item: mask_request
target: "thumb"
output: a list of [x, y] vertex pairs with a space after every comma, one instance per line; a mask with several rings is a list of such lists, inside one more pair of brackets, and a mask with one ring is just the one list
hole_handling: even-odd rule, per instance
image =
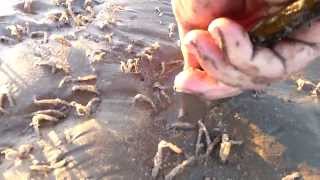
[[174, 87], [177, 92], [182, 92], [192, 94], [196, 94], [210, 100], [220, 99], [235, 96], [240, 94], [241, 90], [237, 88], [228, 86], [218, 81], [210, 76], [205, 72], [198, 69], [191, 68], [187, 69], [186, 69], [178, 74], [175, 79], [174, 83]]

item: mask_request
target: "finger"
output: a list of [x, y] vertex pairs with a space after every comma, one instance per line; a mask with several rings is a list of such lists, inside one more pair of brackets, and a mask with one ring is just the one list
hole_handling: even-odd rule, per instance
[[206, 74], [206, 72], [198, 70], [198, 69], [189, 68], [178, 74], [175, 79], [175, 88], [177, 92], [181, 92], [193, 94], [197, 94], [208, 99], [213, 100], [218, 99], [235, 96], [241, 93], [240, 89], [228, 86], [222, 83], [217, 81], [211, 77]]
[[172, 8], [177, 21], [180, 36], [181, 40], [187, 32], [196, 29], [207, 29], [211, 21], [216, 18], [221, 17], [232, 17], [240, 21], [240, 20], [247, 24], [252, 21], [254, 21], [265, 14], [262, 9], [265, 9], [266, 5], [265, 0], [250, 0], [242, 1], [220, 0], [187, 0], [189, 1], [181, 0], [171, 0]]
[[[200, 66], [200, 65], [196, 57], [189, 51], [187, 46], [189, 41], [188, 42], [188, 38], [186, 38], [182, 40], [181, 47], [182, 52], [184, 59], [184, 68], [182, 69], [187, 69], [191, 67], [192, 68], [199, 68]], [[192, 33], [188, 33], [191, 35], [187, 35], [191, 38], [195, 38], [194, 37], [190, 37], [190, 36], [194, 36], [197, 34], [190, 32]]]
[[275, 50], [282, 56], [286, 59], [287, 74], [289, 74], [297, 72], [304, 68], [314, 60], [320, 56], [320, 21], [316, 21], [311, 23], [309, 27], [304, 27], [296, 32], [292, 37], [290, 37], [289, 41], [284, 41], [275, 46]]
[[277, 11], [292, 0], [251, 0], [241, 1], [219, 0], [187, 0], [189, 1], [181, 0], [171, 0], [172, 8], [178, 24], [179, 33], [181, 40], [187, 32], [194, 29], [206, 29], [212, 20], [219, 17], [231, 17], [245, 27], [251, 27], [259, 19], [269, 14]]
[[[215, 18], [222, 16], [225, 16], [233, 14], [238, 14], [242, 11], [243, 13], [244, 4], [247, 4], [242, 1], [219, 0], [187, 0], [189, 1], [181, 0], [172, 0], [172, 5], [175, 16], [180, 20], [186, 20], [180, 23], [187, 26], [194, 26], [197, 28], [206, 29], [211, 21]], [[250, 0], [248, 1], [256, 2], [262, 0]], [[251, 4], [253, 3], [248, 3]]]
[[303, 43], [289, 41], [291, 42], [282, 42], [276, 45], [275, 47], [275, 51], [285, 59], [286, 69], [286, 76], [287, 76], [293, 73], [300, 71], [308, 65], [313, 61], [320, 56], [320, 48], [319, 44], [309, 45], [307, 45]]
[[239, 71], [235, 66], [231, 65], [227, 62], [225, 62], [223, 52], [218, 45], [218, 43], [215, 38], [214, 40], [208, 31], [200, 30], [194, 30], [189, 32], [186, 36], [184, 41], [184, 45], [189, 53], [192, 54], [199, 63], [202, 69], [207, 72], [209, 76], [214, 77], [225, 84], [230, 86], [239, 87], [243, 89], [261, 89], [265, 87], [267, 83], [260, 81], [254, 82], [256, 79], [249, 76]]
[[310, 26], [304, 27], [302, 28], [293, 35], [294, 37], [295, 38], [302, 41], [312, 43], [320, 43], [320, 21], [316, 21], [311, 23]]
[[226, 61], [240, 71], [245, 74], [256, 77], [263, 77], [271, 79], [275, 79], [280, 78], [283, 76], [285, 68], [284, 67], [283, 60], [275, 53], [266, 48], [254, 48], [250, 40], [248, 33], [237, 23], [231, 20], [224, 18], [220, 18], [215, 20], [211, 23], [209, 27], [209, 31], [213, 38], [219, 39], [219, 45], [222, 50], [224, 54], [224, 60]]

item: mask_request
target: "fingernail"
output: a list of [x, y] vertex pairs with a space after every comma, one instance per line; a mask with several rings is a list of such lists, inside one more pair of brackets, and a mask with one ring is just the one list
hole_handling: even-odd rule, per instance
[[224, 49], [224, 45], [225, 47], [224, 43], [223, 34], [222, 30], [218, 27], [214, 27], [213, 31], [215, 32], [218, 38], [218, 44], [219, 42], [218, 46], [222, 49]]

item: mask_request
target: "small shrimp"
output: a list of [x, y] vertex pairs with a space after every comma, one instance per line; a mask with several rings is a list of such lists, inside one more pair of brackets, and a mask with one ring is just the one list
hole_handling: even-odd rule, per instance
[[297, 0], [294, 1], [274, 15], [267, 18], [261, 21], [255, 26], [251, 30], [249, 33], [252, 40], [254, 44], [258, 45], [267, 46], [272, 46], [277, 42], [289, 36], [293, 32], [298, 29], [302, 26], [307, 25], [313, 20], [319, 18], [320, 14], [320, 0]]

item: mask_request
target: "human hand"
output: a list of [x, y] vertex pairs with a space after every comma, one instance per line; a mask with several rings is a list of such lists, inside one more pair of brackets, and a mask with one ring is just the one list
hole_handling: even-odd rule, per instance
[[213, 100], [232, 96], [240, 94], [243, 90], [254, 89], [263, 89], [271, 83], [284, 79], [289, 75], [302, 69], [320, 55], [320, 22], [314, 22], [308, 27], [302, 28], [294, 32], [290, 41], [281, 41], [271, 48], [254, 46], [251, 41], [247, 32], [257, 21], [284, 6], [290, 0], [246, 0], [242, 1], [226, 0], [172, 0], [173, 9], [178, 23], [179, 33], [181, 41], [181, 47], [184, 58], [184, 70], [175, 78], [175, 91], [197, 94]]

